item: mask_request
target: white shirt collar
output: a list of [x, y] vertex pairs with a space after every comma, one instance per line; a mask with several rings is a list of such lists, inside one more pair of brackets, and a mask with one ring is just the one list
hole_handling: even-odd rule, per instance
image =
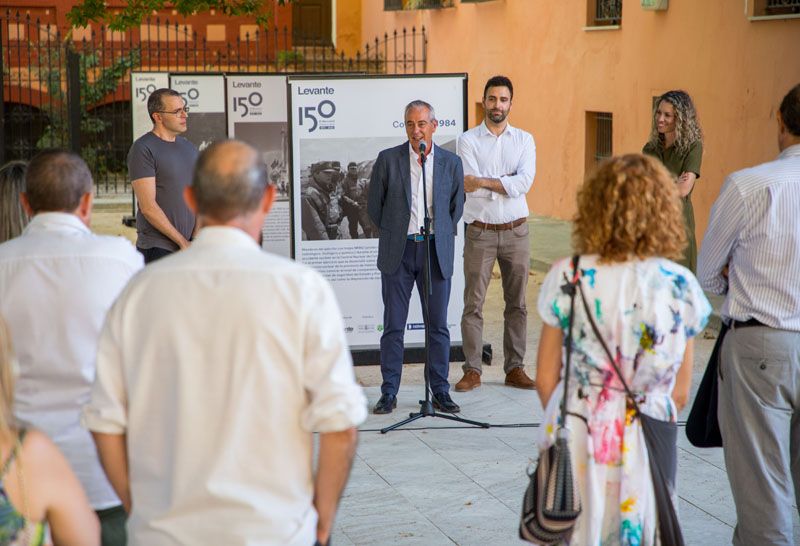
[[75, 214], [63, 212], [43, 212], [35, 215], [25, 229], [24, 233], [40, 231], [48, 231], [53, 230], [66, 231], [70, 230], [87, 233], [91, 233], [91, 231]]
[[796, 144], [788, 147], [781, 152], [778, 157], [782, 159], [790, 157], [800, 156], [800, 144]]
[[[485, 136], [490, 135], [494, 137], [496, 136], [489, 130], [484, 119], [478, 127], [479, 132], [481, 136]], [[501, 137], [507, 134], [512, 134], [516, 129], [509, 123], [507, 123], [506, 127], [502, 133], [498, 136], [495, 137], [497, 138]]]
[[[409, 140], [408, 147], [409, 147], [410, 157], [414, 159], [418, 164], [419, 160], [419, 154], [415, 152]], [[426, 155], [426, 165], [428, 161], [433, 159], [436, 146], [432, 141], [431, 150]]]
[[240, 229], [235, 227], [225, 226], [208, 226], [202, 228], [194, 240], [192, 246], [231, 246], [252, 247], [256, 249], [260, 249], [256, 241], [249, 235]]

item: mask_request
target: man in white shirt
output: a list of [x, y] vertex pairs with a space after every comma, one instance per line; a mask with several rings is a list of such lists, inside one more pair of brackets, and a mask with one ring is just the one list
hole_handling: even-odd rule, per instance
[[[233, 546], [256, 544], [306, 545], [328, 542], [339, 498], [348, 477], [357, 437], [356, 426], [366, 418], [366, 400], [355, 380], [340, 311], [331, 287], [318, 273], [302, 264], [263, 252], [258, 243], [263, 221], [277, 193], [254, 149], [239, 141], [219, 141], [200, 153], [192, 184], [185, 192], [186, 201], [203, 226], [190, 248], [153, 263], [127, 286], [107, 317], [98, 349], [98, 373], [90, 404], [85, 408], [84, 423], [94, 434], [106, 473], [130, 513], [128, 532], [131, 546], [206, 544]], [[313, 432], [320, 432], [316, 476], [312, 470]]]
[[793, 516], [800, 493], [800, 286], [797, 281], [800, 264], [800, 224], [796, 218], [800, 206], [800, 83], [785, 96], [777, 113], [779, 154], [776, 160], [733, 173], [727, 178], [712, 209], [698, 260], [698, 278], [707, 292], [726, 295], [721, 314], [729, 329], [723, 340], [720, 358], [718, 415], [727, 472], [737, 510], [737, 522], [732, 542], [737, 546], [763, 544], [788, 546], [793, 544]]
[[535, 382], [523, 371], [526, 346], [527, 312], [525, 299], [530, 259], [527, 194], [533, 182], [535, 171], [535, 144], [531, 134], [510, 125], [507, 118], [512, 106], [513, 86], [506, 76], [494, 76], [487, 81], [483, 96], [484, 120], [480, 125], [464, 133], [458, 140], [458, 153], [464, 165], [464, 187], [466, 199], [463, 218], [467, 225], [464, 253], [465, 291], [461, 325], [465, 362], [463, 366], [464, 376], [455, 386], [455, 391], [469, 391], [481, 385], [483, 337], [483, 305], [495, 261], [499, 262], [505, 303], [504, 318], [504, 359], [505, 385], [532, 390]]
[[90, 433], [80, 426], [81, 407], [88, 401], [95, 374], [95, 356], [98, 338], [106, 313], [126, 283], [144, 264], [141, 256], [124, 238], [93, 235], [89, 228], [92, 206], [92, 177], [84, 161], [76, 155], [65, 151], [45, 151], [33, 158], [26, 174], [26, 191], [21, 197], [24, 208], [34, 217], [21, 236], [0, 245], [0, 313], [8, 322], [20, 367], [14, 406], [15, 415], [24, 427], [36, 427], [49, 435], [69, 461], [101, 520], [104, 545], [125, 545], [125, 512], [103, 472]]

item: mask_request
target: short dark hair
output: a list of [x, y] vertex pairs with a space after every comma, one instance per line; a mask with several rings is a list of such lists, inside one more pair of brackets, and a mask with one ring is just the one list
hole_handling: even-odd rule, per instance
[[258, 161], [258, 154], [252, 147], [242, 141], [232, 140], [217, 140], [199, 154], [192, 183], [198, 213], [222, 222], [226, 222], [236, 217], [257, 210], [269, 181], [265, 166]]
[[43, 212], [72, 212], [77, 208], [83, 195], [92, 191], [92, 175], [87, 165], [81, 157], [74, 153], [64, 150], [53, 149], [43, 151], [34, 156], [29, 163], [25, 180], [26, 187], [25, 192], [30, 206], [34, 213]]
[[787, 129], [792, 135], [800, 137], [800, 83], [792, 88], [782, 100], [779, 111], [784, 124]]
[[155, 123], [153, 116], [154, 113], [162, 111], [165, 106], [163, 103], [163, 98], [167, 96], [173, 96], [181, 98], [183, 97], [175, 90], [167, 88], [160, 88], [151, 93], [151, 94], [148, 98], [147, 105], [148, 113], [151, 120]]
[[513, 98], [513, 86], [511, 81], [507, 76], [497, 75], [490, 78], [486, 83], [484, 88], [483, 97], [485, 98], [488, 90], [492, 87], [508, 87], [512, 100]]

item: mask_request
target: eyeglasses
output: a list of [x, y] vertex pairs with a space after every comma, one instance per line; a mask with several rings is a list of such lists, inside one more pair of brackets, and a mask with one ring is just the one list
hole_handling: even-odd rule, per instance
[[180, 108], [173, 111], [157, 111], [157, 113], [168, 114], [170, 114], [178, 116], [182, 114], [184, 114], [188, 115], [189, 111], [189, 107], [188, 106], [186, 107]]

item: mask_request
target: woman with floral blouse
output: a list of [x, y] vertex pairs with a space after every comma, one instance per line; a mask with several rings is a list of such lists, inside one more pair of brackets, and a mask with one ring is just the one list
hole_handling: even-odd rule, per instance
[[[686, 241], [679, 192], [666, 168], [654, 158], [633, 154], [607, 160], [584, 184], [578, 195], [578, 211], [574, 220], [573, 243], [579, 258], [579, 279], [592, 316], [644, 414], [673, 423], [688, 397], [693, 355], [693, 337], [702, 330], [712, 309], [690, 270], [670, 260], [681, 258]], [[621, 382], [591, 327], [578, 294], [575, 305], [567, 422], [574, 470], [583, 504], [570, 544], [591, 546], [656, 544], [657, 523], [648, 454], [638, 419], [634, 419]], [[548, 448], [555, 440], [563, 394], [562, 359], [571, 299], [564, 289], [573, 276], [570, 258], [556, 262], [542, 285], [537, 308], [544, 322], [539, 345], [536, 384], [545, 412], [539, 447]]]

